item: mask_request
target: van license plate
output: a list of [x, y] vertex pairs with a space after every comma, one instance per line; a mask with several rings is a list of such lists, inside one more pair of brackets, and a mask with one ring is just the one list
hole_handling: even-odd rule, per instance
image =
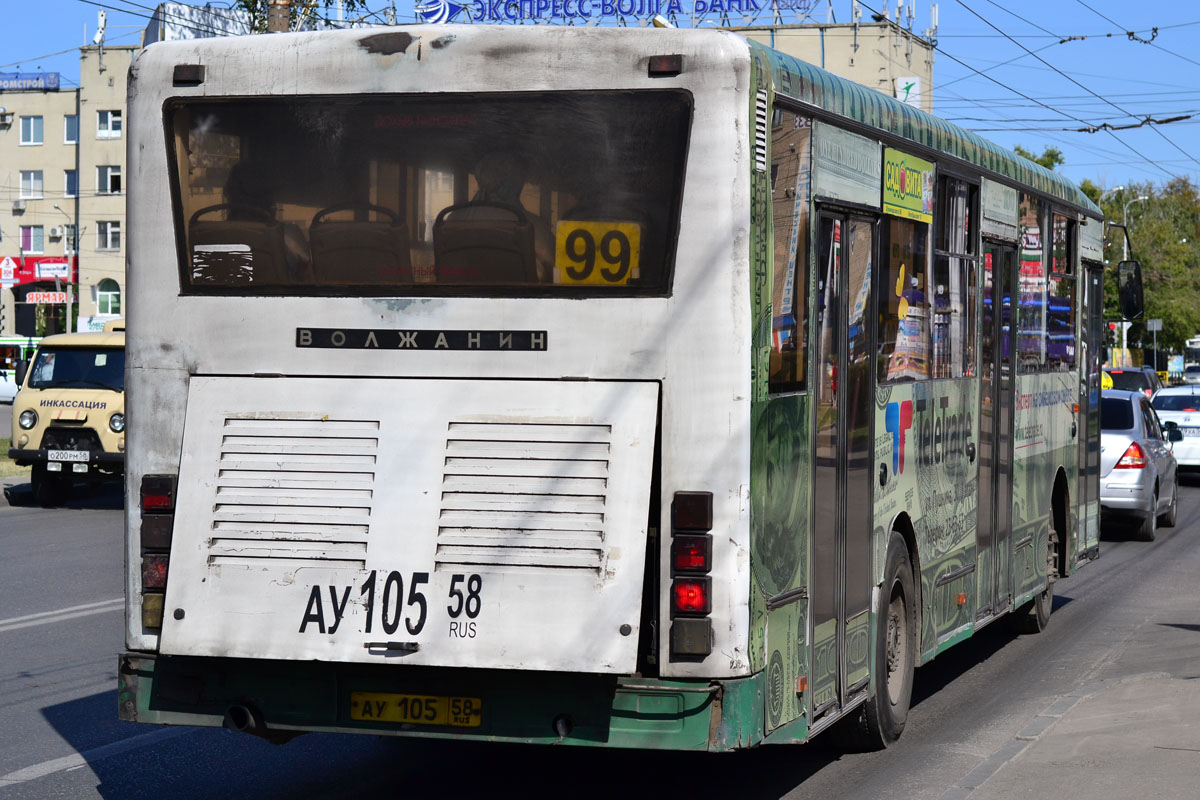
[[480, 698], [397, 694], [391, 693], [352, 692], [350, 700], [350, 715], [353, 720], [387, 722], [434, 726], [477, 727], [481, 725], [482, 702]]
[[56, 450], [52, 449], [47, 451], [47, 458], [52, 461], [69, 462], [88, 462], [90, 454], [88, 451], [64, 450]]

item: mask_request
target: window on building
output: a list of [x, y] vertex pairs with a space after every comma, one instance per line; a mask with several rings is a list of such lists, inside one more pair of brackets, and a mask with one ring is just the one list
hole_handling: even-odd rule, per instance
[[20, 145], [42, 145], [44, 141], [43, 120], [43, 116], [22, 116], [20, 119]]
[[44, 197], [44, 186], [43, 171], [39, 170], [33, 170], [29, 171], [23, 170], [20, 173], [20, 192], [19, 197], [25, 199], [39, 199]]
[[65, 171], [65, 188], [64, 197], [71, 198], [77, 197], [78, 193], [78, 174], [77, 170], [72, 169]]
[[927, 251], [930, 227], [926, 224], [893, 217], [885, 217], [881, 225], [881, 263], [878, 299], [879, 314], [878, 341], [878, 378], [881, 383], [924, 379], [930, 377], [930, 289], [927, 270]]
[[44, 229], [41, 225], [34, 226], [20, 226], [21, 246], [21, 251], [25, 253], [39, 254], [44, 252]]
[[64, 231], [64, 246], [66, 254], [74, 254], [77, 250], [77, 237], [76, 226], [73, 224], [63, 225]]
[[119, 110], [104, 110], [98, 112], [97, 138], [106, 139], [117, 139], [122, 137], [122, 112]]
[[121, 313], [120, 285], [114, 279], [104, 278], [97, 286], [97, 313], [101, 315], [117, 315]]
[[101, 194], [117, 194], [121, 192], [121, 167], [118, 165], [106, 165], [97, 167], [97, 192]]
[[769, 361], [769, 392], [802, 392], [806, 388], [808, 343], [807, 294], [809, 275], [808, 252], [811, 120], [784, 109], [776, 108], [772, 128], [772, 214], [774, 222], [774, 251], [772, 291], [772, 337]]
[[99, 221], [97, 224], [97, 248], [101, 250], [119, 250], [121, 246], [121, 230], [119, 221]]
[[64, 119], [64, 144], [77, 144], [79, 140], [79, 119], [77, 115], [66, 115]]

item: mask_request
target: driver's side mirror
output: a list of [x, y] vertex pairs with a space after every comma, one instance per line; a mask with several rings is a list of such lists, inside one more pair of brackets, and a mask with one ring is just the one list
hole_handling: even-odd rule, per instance
[[1144, 305], [1143, 288], [1140, 262], [1133, 260], [1120, 262], [1118, 266], [1118, 290], [1120, 310], [1123, 318], [1127, 320], [1135, 320], [1141, 318], [1144, 312]]
[[1183, 431], [1179, 427], [1177, 423], [1173, 421], [1165, 421], [1161, 423], [1167, 435], [1166, 438], [1170, 443], [1181, 441], [1184, 439]]
[[14, 381], [19, 390], [23, 384], [28, 371], [29, 362], [25, 360], [21, 360], [16, 363], [14, 370]]

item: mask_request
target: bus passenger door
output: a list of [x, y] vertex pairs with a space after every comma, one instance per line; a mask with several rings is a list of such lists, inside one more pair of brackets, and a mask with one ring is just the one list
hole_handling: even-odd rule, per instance
[[865, 688], [869, 677], [872, 502], [871, 465], [873, 402], [871, 362], [872, 313], [871, 293], [875, 246], [875, 221], [867, 217], [825, 210], [819, 215], [816, 268], [818, 273], [817, 306], [818, 356], [815, 375], [813, 494], [814, 517], [810, 591], [812, 614], [812, 720], [843, 706], [851, 695]]
[[1012, 497], [1014, 350], [1016, 255], [1014, 247], [985, 241], [983, 271], [983, 304], [981, 344], [979, 497], [977, 527], [978, 562], [980, 577], [979, 617], [994, 615], [1004, 610], [1009, 603], [1008, 580]]
[[1100, 386], [1103, 341], [1103, 266], [1094, 262], [1085, 262], [1079, 306], [1083, 317], [1080, 327], [1082, 346], [1076, 350], [1084, 355], [1078, 366], [1082, 384], [1081, 389], [1079, 421], [1081, 432], [1079, 438], [1079, 486], [1076, 496], [1079, 504], [1078, 527], [1081, 533], [1075, 558], [1099, 545], [1099, 466], [1100, 426], [1099, 422]]

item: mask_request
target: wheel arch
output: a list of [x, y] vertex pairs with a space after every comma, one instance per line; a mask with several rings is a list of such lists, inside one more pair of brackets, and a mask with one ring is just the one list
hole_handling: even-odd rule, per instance
[[1067, 557], [1069, 532], [1072, 519], [1070, 500], [1070, 490], [1065, 468], [1059, 466], [1053, 486], [1051, 504], [1051, 523], [1058, 537], [1055, 558], [1058, 575], [1065, 576], [1069, 574], [1069, 566]]
[[[914, 525], [907, 512], [901, 512], [893, 519], [890, 529], [901, 536], [905, 544], [908, 554], [913, 575], [914, 591], [916, 595], [914, 601], [916, 621], [917, 651], [918, 661], [922, 656], [921, 638], [923, 615], [923, 586], [920, 553], [918, 549]], [[886, 553], [886, 542], [884, 546]]]

